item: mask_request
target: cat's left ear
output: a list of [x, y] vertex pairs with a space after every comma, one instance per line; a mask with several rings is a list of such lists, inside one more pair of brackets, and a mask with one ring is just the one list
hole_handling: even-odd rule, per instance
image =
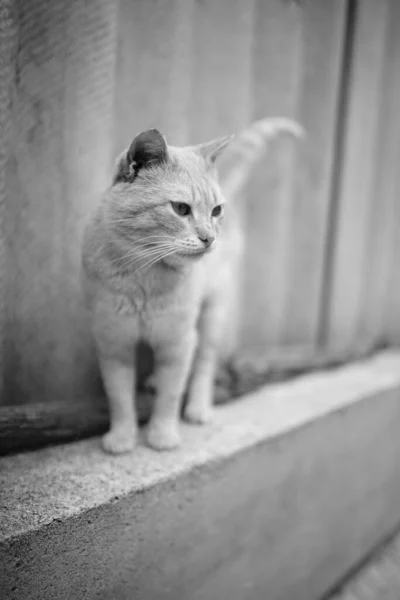
[[114, 183], [121, 181], [125, 181], [132, 182], [140, 170], [149, 167], [162, 164], [168, 162], [168, 149], [165, 137], [156, 129], [151, 129], [140, 133], [134, 138], [128, 150], [124, 152], [118, 160], [114, 177]]
[[213, 165], [218, 157], [223, 151], [227, 147], [234, 137], [234, 135], [229, 135], [195, 146], [196, 151], [211, 165]]

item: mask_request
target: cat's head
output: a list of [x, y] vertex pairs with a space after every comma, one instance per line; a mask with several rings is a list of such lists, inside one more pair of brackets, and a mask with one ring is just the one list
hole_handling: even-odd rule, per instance
[[152, 129], [136, 135], [128, 150], [118, 158], [115, 170], [108, 209], [108, 221], [114, 232], [150, 260], [155, 259], [163, 254], [168, 255], [168, 260], [176, 263], [189, 261], [202, 256], [215, 247], [224, 214], [224, 199], [217, 181], [215, 162], [219, 155], [229, 142], [232, 136], [220, 138], [204, 144], [179, 148], [167, 145], [165, 138], [159, 131]]

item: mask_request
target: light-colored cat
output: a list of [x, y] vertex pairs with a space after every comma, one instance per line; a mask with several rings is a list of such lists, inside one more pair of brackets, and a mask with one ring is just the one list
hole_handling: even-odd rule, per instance
[[[284, 119], [264, 119], [253, 124], [235, 138], [229, 136], [200, 145], [181, 148], [168, 146], [165, 139], [157, 130], [144, 131], [135, 137], [130, 147], [118, 158], [112, 184], [86, 226], [83, 248], [83, 285], [91, 316], [92, 328], [102, 376], [109, 402], [110, 430], [102, 439], [103, 449], [113, 453], [127, 452], [134, 447], [137, 429], [135, 409], [135, 348], [140, 340], [146, 341], [154, 351], [157, 396], [147, 432], [148, 445], [162, 451], [179, 445], [179, 418], [183, 394], [187, 390], [184, 418], [191, 423], [204, 424], [211, 418], [214, 377], [221, 349], [226, 353], [234, 347], [235, 309], [238, 295], [237, 286], [242, 244], [240, 223], [233, 198], [262, 154], [266, 141], [280, 132], [301, 135], [300, 127], [292, 121]], [[215, 160], [229, 144], [229, 159], [218, 184]]]

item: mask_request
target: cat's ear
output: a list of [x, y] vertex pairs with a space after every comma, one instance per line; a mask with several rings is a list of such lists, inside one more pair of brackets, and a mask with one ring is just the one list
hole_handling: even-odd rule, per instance
[[229, 135], [195, 146], [196, 151], [205, 159], [207, 163], [213, 165], [218, 157], [226, 147], [233, 139], [234, 135]]
[[132, 182], [140, 170], [152, 166], [168, 162], [168, 149], [166, 141], [163, 135], [156, 129], [152, 129], [140, 133], [134, 138], [129, 148], [118, 160], [114, 177], [114, 183], [121, 181], [127, 181]]
[[127, 163], [137, 170], [149, 166], [166, 162], [168, 157], [168, 150], [166, 141], [163, 135], [156, 129], [152, 129], [140, 133], [135, 137], [131, 144], [127, 153]]

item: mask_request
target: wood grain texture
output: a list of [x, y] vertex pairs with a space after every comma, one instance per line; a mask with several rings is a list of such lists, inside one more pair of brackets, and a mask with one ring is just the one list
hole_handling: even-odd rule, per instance
[[[39, 448], [51, 444], [68, 442], [105, 433], [109, 425], [107, 405], [104, 396], [95, 397], [76, 397], [68, 402], [60, 401], [33, 403], [16, 406], [0, 406], [0, 455]], [[266, 349], [253, 352], [241, 352], [220, 370], [215, 387], [214, 402], [219, 405], [234, 401], [264, 385], [288, 380], [306, 373], [336, 368], [350, 362], [364, 359], [381, 349], [377, 347], [364, 347], [358, 346], [344, 352], [342, 348], [334, 348], [316, 353], [312, 347], [293, 347], [275, 352]], [[151, 413], [155, 390], [140, 388], [137, 398], [137, 410], [140, 423], [145, 425]]]
[[13, 147], [8, 170], [9, 202], [7, 206], [8, 281], [7, 298], [7, 328], [4, 378], [6, 391], [6, 402], [16, 403], [41, 398], [46, 390], [52, 395], [61, 382], [57, 374], [50, 374], [49, 364], [52, 359], [61, 359], [63, 330], [63, 300], [58, 290], [62, 261], [62, 251], [58, 239], [66, 213], [63, 193], [64, 173], [64, 161], [62, 144], [63, 126], [63, 99], [62, 95], [67, 45], [66, 29], [67, 17], [66, 7], [61, 3], [48, 4], [42, 1], [27, 3], [17, 2], [19, 27], [18, 52], [16, 59], [16, 76], [12, 107]]
[[400, 205], [399, 201], [400, 193], [400, 171], [398, 167], [400, 163], [399, 145], [397, 147], [395, 170], [392, 174], [394, 178], [392, 183], [393, 189], [393, 211], [391, 215], [391, 230], [389, 239], [391, 243], [389, 259], [384, 272], [387, 274], [385, 293], [382, 304], [380, 305], [378, 315], [379, 333], [383, 332], [383, 339], [392, 344], [398, 346], [400, 345], [400, 271], [399, 267], [400, 245]]
[[318, 335], [318, 329], [325, 246], [337, 111], [338, 89], [345, 22], [346, 2], [324, 3], [314, 1], [298, 4], [276, 1], [270, 2], [258, 2], [255, 22], [253, 95], [254, 99], [254, 117], [283, 115], [295, 118], [306, 128], [307, 136], [301, 147], [295, 147], [292, 142], [283, 141], [275, 143], [253, 178], [248, 190], [247, 253], [244, 286], [246, 293], [242, 313], [242, 340], [246, 346], [267, 340], [272, 344], [304, 342], [314, 343]]
[[388, 0], [377, 3], [370, 0], [358, 3], [356, 18], [348, 106], [345, 122], [342, 170], [338, 201], [339, 207], [337, 219], [327, 336], [329, 343], [351, 344], [359, 338], [380, 336], [383, 332], [384, 306], [388, 276], [387, 265], [390, 260], [390, 240], [393, 235], [394, 217], [398, 200], [393, 187], [396, 178], [399, 134], [398, 125], [393, 120], [393, 112], [398, 104], [398, 84], [400, 58], [398, 40], [398, 9], [395, 2]]
[[6, 234], [6, 206], [9, 199], [6, 178], [6, 171], [9, 158], [12, 133], [11, 120], [11, 100], [15, 74], [15, 56], [17, 49], [17, 35], [18, 21], [13, 0], [5, 0], [0, 3], [0, 405], [3, 400], [3, 379], [6, 314], [7, 288], [8, 284], [7, 277]]
[[289, 232], [286, 267], [284, 271], [283, 296], [279, 303], [283, 306], [279, 328], [279, 344], [317, 343], [318, 339], [325, 281], [324, 271], [326, 254], [329, 250], [326, 243], [330, 217], [331, 189], [334, 165], [342, 61], [348, 0], [330, 3], [314, 0], [306, 3], [305, 7], [301, 45], [302, 67], [297, 114], [306, 132], [304, 143], [300, 145], [293, 175], [291, 212], [288, 216]]
[[[399, 6], [396, 0], [358, 2], [347, 113], [338, 115], [348, 0], [293, 2], [254, 0], [89, 0], [83, 4], [77, 0], [15, 0], [18, 29], [18, 53], [0, 56], [15, 73], [11, 107], [12, 144], [4, 181], [0, 178], [0, 189], [7, 192], [2, 233], [6, 252], [0, 251], [0, 265], [7, 278], [4, 321], [4, 404], [81, 402], [84, 413], [89, 413], [101, 393], [98, 370], [79, 287], [80, 240], [86, 216], [108, 183], [112, 159], [142, 128], [159, 127], [172, 144], [195, 143], [242, 129], [252, 120], [267, 116], [294, 117], [304, 125], [308, 135], [301, 147], [288, 140], [274, 142], [244, 192], [240, 208], [246, 232], [246, 252], [242, 275], [238, 279], [240, 351], [299, 343], [314, 347], [319, 338], [323, 302], [328, 301], [325, 338], [343, 347], [360, 337], [375, 339], [382, 333], [399, 340], [400, 281], [397, 266], [400, 224], [398, 159], [400, 134], [397, 116], [399, 101]], [[336, 158], [337, 126], [339, 117], [344, 130], [342, 168], [338, 199], [332, 198], [331, 187]], [[327, 242], [333, 199], [339, 206], [334, 239]], [[332, 282], [324, 273], [328, 253], [333, 249]], [[327, 283], [332, 289], [332, 298], [325, 298], [322, 292]]]
[[365, 337], [376, 339], [382, 336], [388, 341], [395, 344], [400, 344], [400, 273], [398, 261], [400, 254], [400, 124], [398, 116], [400, 101], [400, 4], [395, 0], [391, 0], [388, 18], [389, 22], [387, 31], [386, 58], [382, 91], [380, 133], [376, 167], [377, 171], [374, 190], [375, 203], [370, 232], [371, 232], [369, 268], [363, 291], [364, 297], [361, 326]]
[[8, 281], [6, 354], [5, 361], [6, 403], [17, 403], [52, 399], [72, 398], [89, 380], [91, 387], [96, 387], [91, 348], [79, 289], [80, 242], [84, 221], [89, 210], [98, 199], [108, 180], [111, 167], [111, 138], [112, 124], [115, 24], [115, 12], [113, 2], [90, 0], [83, 5], [79, 2], [35, 0], [18, 4], [19, 32], [19, 48], [12, 110], [13, 150], [8, 173], [10, 202], [7, 207]]
[[209, 140], [215, 137], [234, 133], [245, 127], [251, 120], [252, 93], [251, 86], [252, 52], [254, 17], [254, 0], [220, 0], [216, 3], [212, 0], [203, 0], [195, 4], [193, 31], [192, 62], [193, 76], [190, 101], [189, 121], [191, 142], [196, 143]]
[[149, 2], [142, 1], [121, 0], [119, 5], [116, 89], [115, 102], [116, 128], [114, 139], [115, 154], [121, 152], [138, 132], [148, 128], [155, 127], [161, 130], [171, 144], [184, 144], [187, 140], [187, 115], [192, 73], [192, 53], [191, 48], [194, 0], [153, 0]]
[[[189, 117], [190, 141], [196, 143], [241, 131], [250, 123], [252, 118], [252, 72], [255, 7], [254, 0], [221, 0], [217, 2], [210, 0], [196, 3], [194, 15], [193, 36], [193, 56], [192, 63], [193, 77], [191, 91]], [[231, 290], [229, 305], [227, 311], [230, 317], [222, 337], [221, 355], [228, 355], [236, 345], [241, 322], [240, 307], [243, 288], [241, 264], [236, 264], [236, 285]], [[246, 202], [238, 202], [239, 219], [245, 222]], [[223, 162], [218, 164], [223, 171]]]
[[[246, 196], [246, 249], [245, 264], [249, 266], [244, 271], [241, 328], [241, 338], [244, 346], [257, 345], [268, 339], [269, 343], [276, 344], [279, 338], [277, 324], [279, 319], [281, 292], [281, 274], [285, 267], [284, 252], [287, 248], [287, 216], [290, 204], [290, 191], [293, 164], [292, 141], [273, 144], [260, 167], [256, 170], [248, 187]], [[256, 6], [253, 54], [253, 117], [257, 119], [266, 116], [284, 116], [297, 118], [297, 104], [300, 73], [298, 52], [302, 26], [301, 8], [275, 0], [270, 2], [257, 1]]]

